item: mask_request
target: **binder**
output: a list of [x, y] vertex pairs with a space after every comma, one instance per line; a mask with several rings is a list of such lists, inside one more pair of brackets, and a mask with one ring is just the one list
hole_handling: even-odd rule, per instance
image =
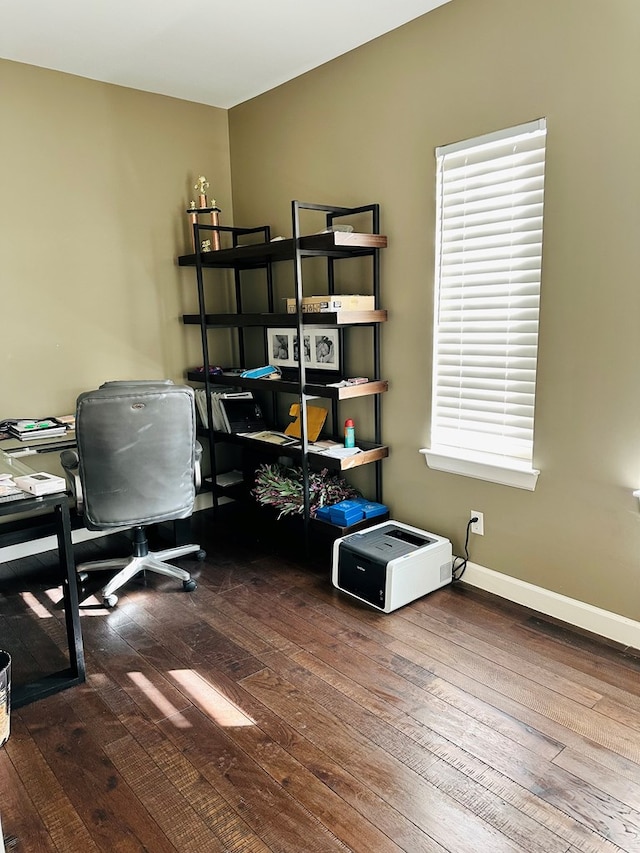
[[224, 397], [219, 398], [219, 403], [226, 433], [243, 433], [263, 431], [267, 428], [259, 404], [253, 398], [233, 397]]
[[[253, 401], [253, 394], [249, 391], [211, 391], [212, 426], [214, 430], [224, 432], [229, 432], [228, 426], [224, 418], [220, 402], [223, 398], [232, 400], [239, 399]], [[204, 427], [208, 429], [208, 421], [205, 389], [195, 389], [195, 396], [197, 409]]]

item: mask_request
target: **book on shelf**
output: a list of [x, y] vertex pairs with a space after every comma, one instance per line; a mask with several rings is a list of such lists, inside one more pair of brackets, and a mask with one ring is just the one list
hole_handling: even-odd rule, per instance
[[319, 453], [323, 453], [327, 452], [331, 449], [336, 448], [343, 447], [343, 444], [331, 439], [319, 439], [315, 441], [309, 441], [307, 445], [307, 449], [312, 452]]
[[338, 445], [334, 447], [326, 449], [323, 452], [325, 456], [329, 456], [334, 458], [343, 459], [356, 455], [362, 452], [361, 448], [357, 447], [350, 447], [348, 448], [341, 445]]
[[263, 431], [249, 432], [245, 435], [250, 438], [268, 443], [275, 444], [279, 446], [286, 446], [299, 443], [295, 438], [288, 436], [281, 432], [269, 430], [261, 430]]
[[[221, 399], [240, 399], [253, 400], [253, 394], [249, 391], [211, 391], [211, 403], [212, 429], [225, 432], [229, 431], [225, 422], [220, 403]], [[195, 394], [195, 398], [198, 411], [202, 423], [205, 428], [209, 428], [208, 419], [207, 406], [205, 389], [196, 389]]]

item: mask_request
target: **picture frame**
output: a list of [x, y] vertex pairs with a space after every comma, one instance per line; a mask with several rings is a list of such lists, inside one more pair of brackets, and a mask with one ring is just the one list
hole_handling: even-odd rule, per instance
[[340, 345], [339, 330], [335, 328], [309, 328], [308, 332], [310, 339], [310, 366], [312, 369], [333, 371], [338, 372], [340, 367]]
[[267, 360], [270, 365], [281, 367], [297, 367], [297, 360], [294, 345], [296, 334], [296, 330], [292, 328], [267, 328]]
[[[305, 368], [313, 370], [322, 370], [339, 372], [340, 366], [340, 345], [339, 330], [335, 328], [306, 327], [303, 336], [305, 351]], [[298, 353], [297, 330], [293, 328], [267, 328], [267, 351], [268, 363], [275, 366], [294, 368], [298, 367]]]

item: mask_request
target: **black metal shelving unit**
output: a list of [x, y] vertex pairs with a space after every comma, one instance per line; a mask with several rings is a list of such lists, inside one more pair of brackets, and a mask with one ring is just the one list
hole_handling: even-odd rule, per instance
[[[356, 207], [330, 206], [293, 201], [291, 205], [292, 239], [270, 241], [270, 227], [244, 228], [193, 224], [194, 246], [200, 246], [204, 236], [214, 230], [226, 234], [231, 246], [212, 251], [191, 253], [178, 258], [178, 265], [195, 268], [198, 297], [198, 314], [183, 314], [184, 325], [197, 325], [200, 329], [203, 369], [189, 368], [186, 379], [205, 388], [209, 429], [200, 432], [209, 444], [214, 507], [218, 506], [216, 447], [223, 442], [241, 447], [266, 459], [285, 455], [301, 465], [303, 476], [304, 513], [303, 518], [305, 541], [310, 539], [309, 471], [319, 468], [346, 471], [362, 465], [375, 465], [375, 501], [382, 502], [382, 462], [390, 450], [381, 440], [381, 397], [389, 385], [380, 375], [380, 326], [388, 317], [380, 305], [380, 252], [387, 244], [386, 236], [380, 234], [379, 206], [375, 204]], [[300, 357], [294, 370], [284, 371], [280, 380], [241, 378], [235, 370], [256, 365], [246, 364], [245, 330], [257, 327], [263, 329], [264, 355], [263, 365], [267, 363], [267, 328], [291, 328], [296, 330], [298, 341], [302, 341], [305, 330], [314, 326], [337, 328], [341, 344], [351, 327], [370, 327], [372, 331], [370, 380], [364, 384], [335, 387], [342, 375], [323, 376], [310, 371]], [[299, 446], [280, 447], [243, 436], [219, 432], [212, 429], [211, 390], [225, 387], [240, 388], [271, 396], [274, 412], [278, 394], [293, 394], [300, 403], [301, 439]], [[368, 257], [372, 258], [371, 281], [366, 284], [375, 299], [373, 310], [303, 313], [304, 278], [306, 258], [326, 258], [326, 284], [328, 297], [336, 295], [336, 265], [349, 258]], [[307, 433], [307, 405], [314, 397], [330, 400], [332, 439], [341, 440], [339, 408], [341, 402], [370, 396], [373, 407], [373, 434], [370, 441], [356, 440], [363, 452], [342, 460], [309, 451]], [[236, 329], [239, 364], [223, 374], [210, 375], [209, 335], [217, 329]], [[273, 264], [282, 262], [294, 263], [295, 313], [274, 312]], [[208, 292], [215, 284], [216, 269], [233, 271], [235, 313], [216, 313], [208, 310]], [[242, 273], [248, 270], [263, 270], [267, 312], [243, 312]], [[327, 231], [307, 236], [301, 232], [303, 210], [324, 213]], [[367, 232], [334, 230], [335, 226], [353, 217], [371, 222]], [[344, 370], [344, 346], [340, 346], [340, 371]], [[345, 528], [336, 528], [336, 535], [343, 535]]]

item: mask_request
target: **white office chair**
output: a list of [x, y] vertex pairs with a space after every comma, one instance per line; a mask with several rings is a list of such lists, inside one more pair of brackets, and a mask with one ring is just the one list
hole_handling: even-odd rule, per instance
[[167, 560], [195, 553], [198, 560], [207, 556], [196, 543], [150, 552], [145, 528], [149, 525], [189, 517], [193, 511], [196, 489], [199, 484], [199, 460], [202, 450], [195, 436], [195, 413], [193, 389], [166, 381], [139, 381], [135, 382], [109, 382], [98, 389], [81, 394], [77, 400], [76, 421], [77, 450], [65, 450], [61, 455], [62, 465], [73, 484], [79, 511], [83, 513], [86, 527], [91, 530], [111, 530], [131, 528], [133, 533], [133, 553], [129, 558], [109, 559], [80, 564], [75, 568], [82, 578], [86, 572], [119, 569], [102, 590], [103, 604], [112, 608], [119, 601], [115, 592], [141, 571], [148, 570], [182, 580], [184, 591], [196, 590], [196, 583], [186, 570], [169, 564]]

